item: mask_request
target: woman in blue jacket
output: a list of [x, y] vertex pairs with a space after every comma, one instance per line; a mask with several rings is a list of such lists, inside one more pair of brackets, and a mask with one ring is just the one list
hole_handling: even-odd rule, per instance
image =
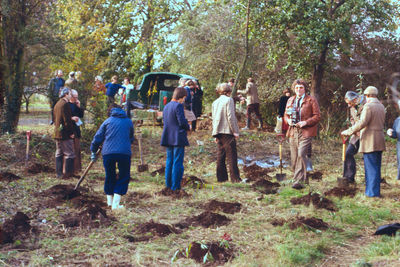
[[[395, 139], [397, 139], [396, 147], [397, 153], [397, 163], [398, 167], [397, 180], [400, 180], [400, 117], [398, 117], [394, 122], [393, 127], [387, 130], [387, 134], [391, 137]], [[397, 103], [399, 108], [400, 108], [400, 99]]]
[[187, 132], [190, 128], [188, 123], [184, 115], [184, 109], [183, 104], [187, 95], [186, 89], [182, 87], [179, 87], [174, 90], [172, 100], [164, 107], [163, 114], [163, 120], [164, 124], [161, 141], [161, 146], [165, 146], [167, 151], [166, 168], [165, 173], [166, 187], [174, 191], [181, 189], [181, 182], [184, 171], [183, 163], [185, 146], [189, 145], [187, 136]]
[[[96, 152], [101, 144], [103, 144], [102, 149], [103, 164], [105, 169], [105, 177], [104, 190], [107, 196], [107, 204], [112, 207], [112, 210], [121, 208], [124, 206], [119, 205], [121, 196], [126, 194], [130, 178], [131, 152], [131, 145], [134, 139], [134, 130], [132, 121], [127, 116], [124, 110], [119, 105], [112, 103], [109, 109], [110, 117], [103, 122], [93, 139], [90, 147], [92, 154], [91, 158], [94, 162], [96, 159]], [[119, 178], [116, 180], [116, 164], [118, 164], [119, 174]]]

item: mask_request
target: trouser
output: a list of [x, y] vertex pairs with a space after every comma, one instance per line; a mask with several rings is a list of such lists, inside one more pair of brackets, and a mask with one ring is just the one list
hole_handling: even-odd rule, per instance
[[218, 146], [217, 155], [217, 168], [216, 173], [218, 182], [223, 182], [228, 180], [228, 176], [226, 164], [226, 159], [227, 157], [229, 167], [229, 171], [231, 182], [236, 182], [240, 181], [240, 174], [237, 163], [237, 154], [236, 141], [234, 135], [224, 134], [219, 134], [216, 136], [218, 143], [217, 141]]
[[51, 111], [51, 121], [54, 122], [54, 107], [58, 101], [59, 99], [55, 97], [50, 97], [49, 99]]
[[75, 173], [82, 171], [81, 156], [80, 138], [74, 138], [74, 151], [75, 155], [74, 164], [74, 169]]
[[56, 158], [60, 157], [64, 157], [67, 159], [73, 159], [75, 158], [74, 147], [74, 143], [73, 139], [69, 139], [65, 140], [56, 139], [56, 149], [55, 156]]
[[377, 152], [365, 153], [363, 154], [365, 173], [365, 182], [366, 184], [365, 195], [369, 197], [379, 197], [380, 195], [380, 187], [381, 173], [381, 169], [382, 151], [375, 151]]
[[108, 106], [109, 106], [115, 102], [115, 98], [112, 96], [107, 96], [107, 102]]
[[345, 159], [343, 166], [343, 177], [347, 179], [352, 182], [356, 181], [355, 180], [356, 170], [356, 163], [355, 158], [354, 158], [358, 151], [360, 145], [360, 141], [359, 140], [354, 144], [349, 144], [346, 150]]
[[257, 119], [262, 120], [262, 119], [259, 109], [260, 105], [259, 103], [255, 103], [253, 104], [249, 104], [247, 107], [247, 111], [246, 116], [247, 118], [251, 118], [251, 114], [254, 113], [255, 113], [255, 114], [257, 118]]
[[166, 166], [165, 173], [165, 177], [166, 187], [172, 189], [173, 191], [181, 189], [181, 181], [183, 176], [184, 170], [184, 166], [183, 164], [185, 147], [183, 146], [171, 146], [166, 148], [167, 152]]
[[131, 118], [131, 106], [130, 101], [127, 100], [125, 106], [125, 108], [128, 118]]
[[310, 145], [312, 141], [312, 137], [303, 137], [301, 128], [293, 127], [294, 131], [293, 130], [294, 135], [290, 139], [291, 167], [294, 173], [294, 180], [296, 184], [301, 182], [308, 183], [307, 173], [306, 169], [307, 157], [307, 153]]
[[[103, 156], [103, 165], [105, 169], [105, 176], [104, 191], [106, 195], [112, 195], [114, 194], [125, 195], [127, 191], [130, 178], [130, 171], [131, 159], [130, 155], [122, 154], [108, 154]], [[116, 177], [116, 165], [118, 165], [119, 175], [118, 180]]]

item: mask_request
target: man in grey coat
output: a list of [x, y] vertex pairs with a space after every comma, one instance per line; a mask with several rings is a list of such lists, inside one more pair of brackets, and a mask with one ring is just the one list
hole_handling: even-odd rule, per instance
[[259, 122], [259, 124], [258, 129], [262, 129], [263, 124], [261, 115], [259, 110], [260, 108], [260, 104], [259, 100], [257, 87], [254, 82], [254, 78], [248, 78], [248, 81], [245, 90], [238, 90], [238, 93], [242, 94], [246, 94], [247, 111], [246, 115], [247, 119], [246, 123], [246, 127], [241, 130], [250, 130], [251, 114], [255, 113]]

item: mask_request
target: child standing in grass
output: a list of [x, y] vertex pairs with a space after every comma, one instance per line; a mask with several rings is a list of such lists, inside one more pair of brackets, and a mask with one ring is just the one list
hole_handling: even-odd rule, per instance
[[181, 181], [183, 176], [184, 170], [183, 162], [185, 146], [189, 145], [186, 131], [190, 129], [188, 122], [185, 117], [183, 104], [187, 95], [186, 89], [182, 87], [178, 87], [174, 90], [171, 102], [166, 105], [163, 111], [163, 121], [164, 125], [161, 140], [161, 146], [165, 146], [167, 151], [166, 167], [165, 174], [166, 187], [174, 191], [181, 189]]

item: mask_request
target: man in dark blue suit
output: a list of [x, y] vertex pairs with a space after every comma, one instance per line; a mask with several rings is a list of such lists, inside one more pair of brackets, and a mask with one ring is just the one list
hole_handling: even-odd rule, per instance
[[164, 126], [161, 141], [161, 146], [165, 146], [167, 150], [166, 168], [165, 173], [166, 187], [174, 191], [181, 189], [181, 181], [183, 176], [184, 170], [183, 162], [185, 146], [189, 146], [187, 135], [187, 131], [190, 127], [184, 115], [184, 111], [183, 104], [187, 95], [185, 88], [179, 87], [174, 90], [172, 101], [164, 107], [163, 114], [163, 118]]

